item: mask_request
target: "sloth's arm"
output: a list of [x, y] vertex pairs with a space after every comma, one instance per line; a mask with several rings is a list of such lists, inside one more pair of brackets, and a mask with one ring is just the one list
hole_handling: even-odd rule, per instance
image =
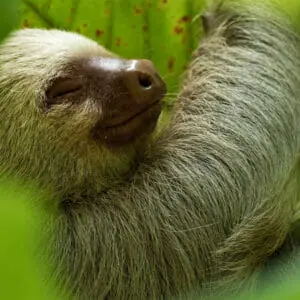
[[[258, 5], [257, 8], [231, 9], [221, 8], [215, 12], [215, 27], [210, 29], [210, 36], [200, 44], [186, 76], [171, 125], [152, 148], [148, 158], [137, 173], [127, 195], [122, 190], [122, 198], [133, 199], [131, 205], [139, 205], [144, 207], [145, 215], [140, 217], [155, 216], [160, 220], [159, 230], [167, 229], [174, 232], [187, 231], [198, 227], [197, 235], [205, 237], [209, 236], [208, 247], [218, 248], [224, 259], [223, 264], [228, 260], [232, 269], [248, 256], [253, 265], [262, 261], [279, 247], [285, 238], [290, 225], [295, 203], [297, 199], [295, 169], [296, 158], [300, 143], [300, 112], [299, 99], [300, 77], [299, 40], [283, 20], [270, 12], [268, 7]], [[118, 193], [110, 196], [120, 198]], [[192, 216], [187, 218], [186, 211]], [[157, 210], [157, 205], [164, 207]]]

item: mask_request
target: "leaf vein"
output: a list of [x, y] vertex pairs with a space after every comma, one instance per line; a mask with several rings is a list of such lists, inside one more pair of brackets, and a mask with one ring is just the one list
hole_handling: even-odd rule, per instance
[[23, 0], [23, 1], [27, 7], [31, 10], [45, 23], [48, 28], [53, 28], [57, 27], [51, 18], [50, 18], [42, 13], [37, 6], [33, 3], [27, 0]]

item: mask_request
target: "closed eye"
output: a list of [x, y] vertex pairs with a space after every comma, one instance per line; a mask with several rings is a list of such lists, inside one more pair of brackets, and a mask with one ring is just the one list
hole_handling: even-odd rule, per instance
[[48, 89], [46, 93], [46, 103], [49, 105], [58, 104], [65, 101], [63, 98], [73, 94], [79, 91], [83, 88], [83, 84], [81, 79], [79, 78], [56, 78], [58, 79], [54, 80]]

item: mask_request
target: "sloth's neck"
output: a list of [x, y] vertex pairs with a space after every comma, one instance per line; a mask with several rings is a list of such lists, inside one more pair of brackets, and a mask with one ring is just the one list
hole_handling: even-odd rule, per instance
[[118, 189], [118, 187], [123, 186], [131, 182], [141, 162], [140, 158], [136, 158], [129, 163], [121, 164], [117, 167], [115, 165], [114, 169], [110, 168], [104, 171], [90, 170], [91, 171], [79, 175], [73, 172], [74, 178], [63, 176], [60, 181], [57, 181], [53, 189], [56, 194], [58, 195], [62, 202], [63, 206], [66, 205], [68, 206], [75, 203], [81, 203], [101, 201], [106, 197], [107, 192]]

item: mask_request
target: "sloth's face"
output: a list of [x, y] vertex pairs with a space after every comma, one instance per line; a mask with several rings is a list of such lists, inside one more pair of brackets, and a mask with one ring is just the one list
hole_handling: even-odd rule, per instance
[[67, 111], [76, 111], [85, 112], [85, 118], [89, 118], [89, 111], [91, 120], [90, 137], [101, 143], [111, 146], [119, 146], [130, 143], [140, 137], [151, 133], [154, 129], [161, 111], [161, 101], [164, 96], [166, 91], [166, 87], [152, 63], [147, 60], [128, 60], [98, 55], [100, 56], [84, 57], [78, 58], [67, 62], [62, 70], [53, 76], [47, 87], [44, 100], [42, 106], [46, 114], [50, 114], [58, 108], [63, 108]]
[[0, 47], [0, 115], [2, 120], [0, 128], [0, 152], [11, 157], [8, 167], [33, 178], [43, 177], [46, 183], [52, 181], [56, 185], [62, 186], [62, 180], [69, 180], [67, 185], [79, 185], [92, 181], [91, 186], [99, 186], [107, 174], [114, 176], [127, 171], [149, 140], [150, 134], [156, 126], [161, 110], [161, 101], [166, 91], [165, 84], [150, 61], [144, 60], [128, 60], [120, 59], [93, 41], [77, 34], [55, 30], [28, 29], [14, 32]]
[[[93, 41], [77, 34], [55, 30], [29, 29], [18, 31], [5, 41], [0, 49], [0, 87], [5, 93], [7, 101], [3, 100], [1, 105], [9, 110], [9, 114], [14, 113], [13, 122], [21, 130], [19, 134], [23, 136], [31, 134], [42, 137], [53, 145], [66, 145], [66, 149], [76, 149], [81, 148], [80, 152], [91, 152], [91, 148], [96, 149], [100, 146], [130, 146], [144, 136], [148, 136], [154, 129], [161, 111], [161, 101], [166, 91], [166, 86], [151, 62], [147, 60], [130, 60], [120, 59]], [[10, 103], [9, 108], [6, 101]]]

